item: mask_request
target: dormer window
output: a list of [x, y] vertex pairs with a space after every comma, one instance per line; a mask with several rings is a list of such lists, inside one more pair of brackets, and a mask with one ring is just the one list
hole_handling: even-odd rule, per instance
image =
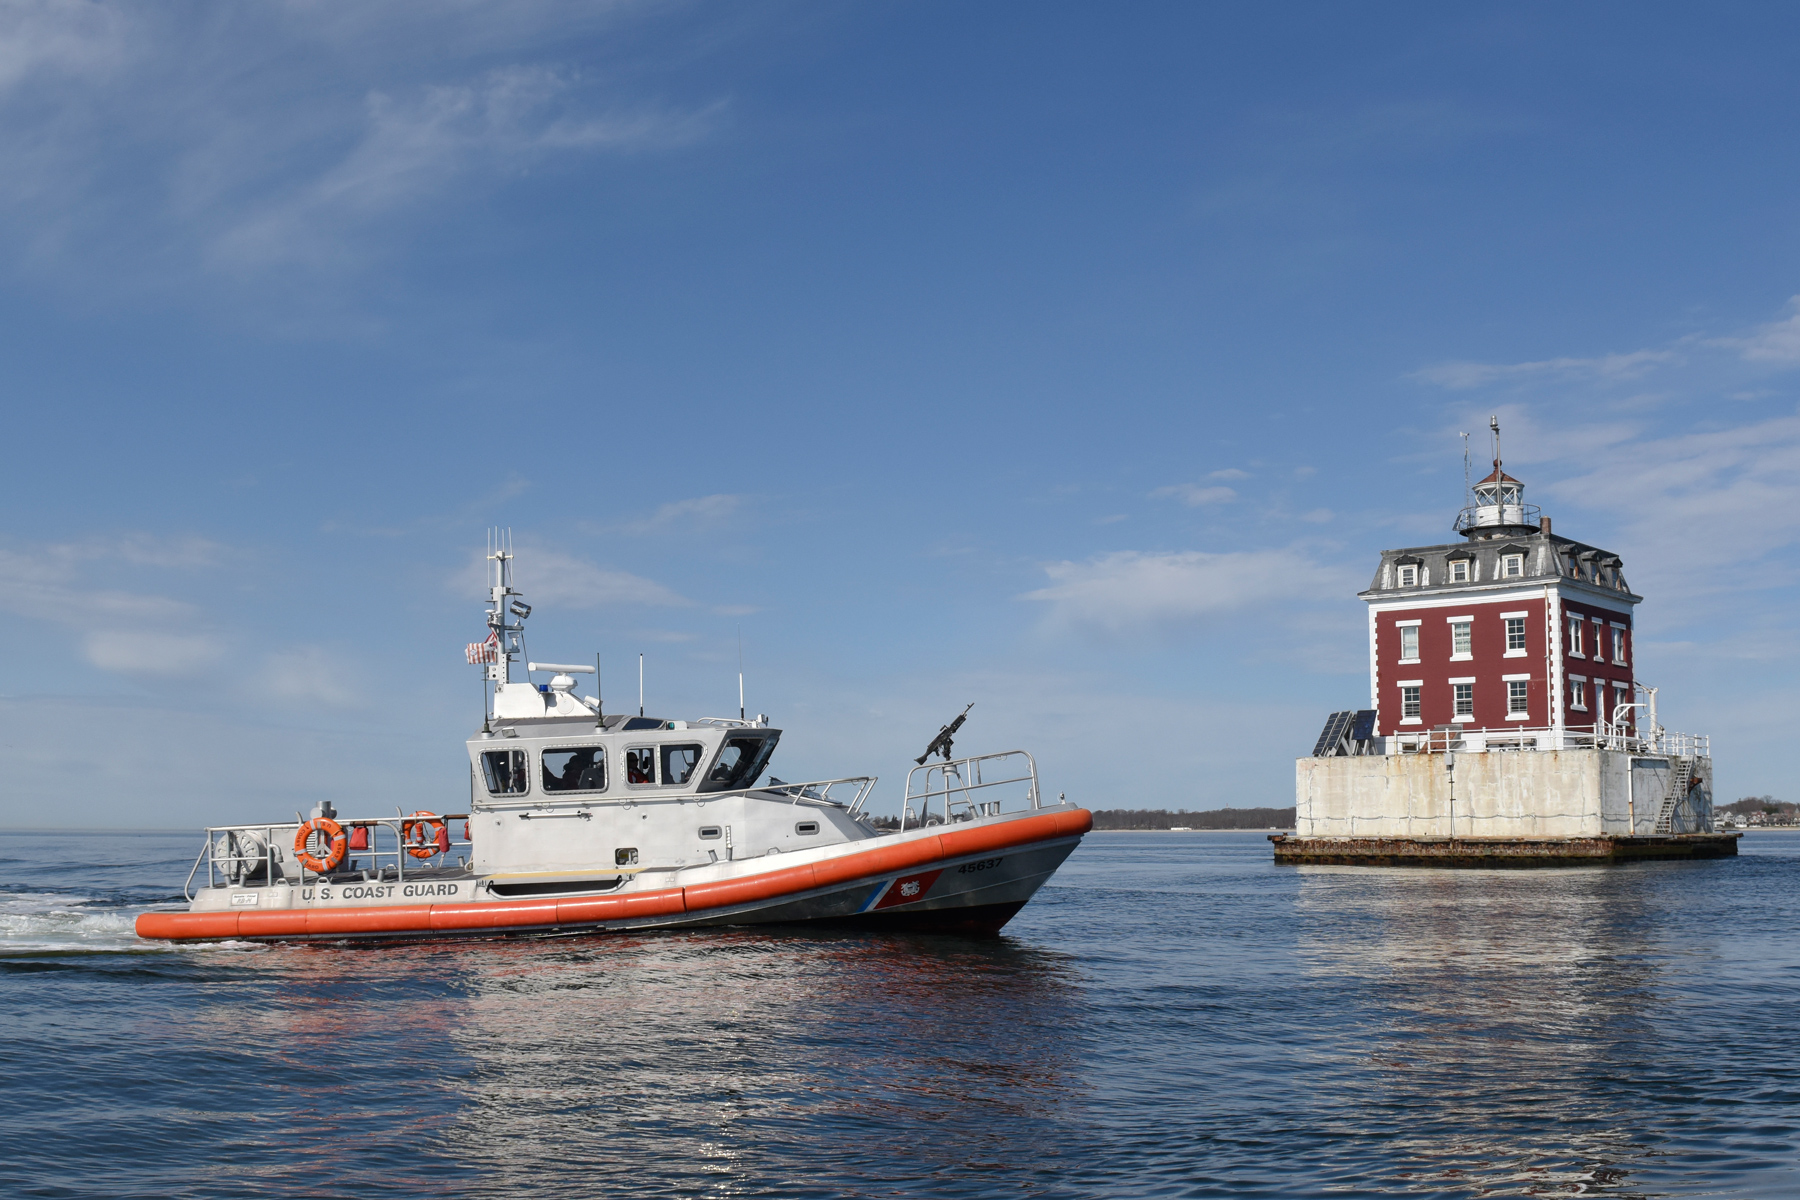
[[1503, 578], [1519, 577], [1524, 575], [1524, 554], [1508, 554], [1501, 557], [1501, 574]]
[[1465, 559], [1456, 559], [1449, 562], [1449, 572], [1450, 582], [1457, 583], [1469, 581], [1470, 575], [1469, 571], [1470, 563]]
[[1419, 567], [1412, 565], [1405, 565], [1398, 568], [1398, 581], [1400, 587], [1417, 587]]

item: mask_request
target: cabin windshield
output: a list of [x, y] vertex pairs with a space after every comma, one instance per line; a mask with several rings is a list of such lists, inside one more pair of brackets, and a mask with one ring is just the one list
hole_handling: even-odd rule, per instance
[[700, 791], [727, 791], [751, 787], [761, 774], [775, 746], [776, 738], [735, 736], [727, 739], [706, 778]]

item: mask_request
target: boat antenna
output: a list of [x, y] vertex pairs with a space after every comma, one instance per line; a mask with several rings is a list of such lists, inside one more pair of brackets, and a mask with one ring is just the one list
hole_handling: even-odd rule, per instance
[[600, 731], [604, 729], [603, 707], [603, 687], [601, 671], [601, 655], [597, 652], [595, 656], [596, 694], [595, 702], [596, 730]]
[[935, 753], [941, 753], [945, 761], [949, 762], [952, 756], [953, 737], [964, 723], [969, 712], [973, 706], [972, 701], [952, 722], [942, 727], [923, 754], [914, 761], [923, 766], [925, 761]]
[[639, 696], [640, 702], [639, 709], [640, 717], [644, 716], [644, 653], [639, 653]]
[[741, 628], [741, 623], [738, 628], [739, 670], [738, 674], [740, 709], [740, 720], [745, 719], [744, 679], [743, 664], [743, 644]]

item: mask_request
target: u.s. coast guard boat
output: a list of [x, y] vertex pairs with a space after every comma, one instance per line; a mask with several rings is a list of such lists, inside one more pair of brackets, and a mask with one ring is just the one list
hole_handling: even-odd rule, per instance
[[1092, 827], [1091, 813], [1070, 804], [1042, 802], [1034, 759], [1023, 750], [954, 759], [951, 744], [962, 718], [944, 728], [910, 773], [897, 829], [880, 829], [867, 812], [874, 776], [789, 784], [763, 775], [782, 733], [761, 716], [680, 720], [603, 713], [599, 698], [577, 696], [574, 676], [599, 666], [528, 663], [525, 680], [512, 678], [530, 608], [512, 586], [512, 552], [503, 542], [489, 552], [489, 638], [468, 648], [493, 689], [481, 730], [468, 741], [471, 788], [466, 810], [355, 817], [323, 802], [308, 820], [211, 828], [188, 879], [186, 911], [147, 911], [136, 920], [139, 937], [179, 941], [414, 940], [798, 922], [851, 923], [886, 929], [994, 934], [1025, 904]]

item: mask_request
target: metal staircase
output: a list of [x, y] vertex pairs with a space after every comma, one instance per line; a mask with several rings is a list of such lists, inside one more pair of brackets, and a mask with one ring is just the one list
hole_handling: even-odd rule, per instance
[[1691, 756], [1671, 755], [1673, 768], [1668, 790], [1663, 799], [1653, 829], [1654, 834], [1672, 834], [1673, 820], [1678, 807], [1686, 798], [1693, 781], [1695, 761]]

